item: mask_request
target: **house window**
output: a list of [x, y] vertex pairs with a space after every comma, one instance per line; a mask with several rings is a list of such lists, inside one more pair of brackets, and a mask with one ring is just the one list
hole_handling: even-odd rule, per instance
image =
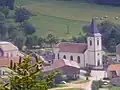
[[99, 57], [99, 52], [98, 55]]
[[99, 38], [97, 41], [97, 45], [99, 45]]
[[97, 64], [98, 64], [99, 67], [100, 65], [100, 61], [99, 59]]
[[70, 60], [73, 60], [73, 56], [70, 56]]
[[66, 59], [66, 56], [64, 54], [63, 58]]
[[90, 40], [90, 45], [92, 45], [92, 40]]
[[6, 55], [7, 59], [9, 56], [8, 52]]
[[117, 75], [116, 71], [111, 71], [112, 75], [112, 79], [113, 78], [117, 77]]
[[58, 61], [59, 59], [59, 52], [58, 54]]
[[77, 57], [77, 62], [80, 63], [80, 56]]
[[13, 56], [11, 52], [11, 58]]

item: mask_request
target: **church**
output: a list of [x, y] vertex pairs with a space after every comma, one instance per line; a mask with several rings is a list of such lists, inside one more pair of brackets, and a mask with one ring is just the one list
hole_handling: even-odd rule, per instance
[[62, 42], [57, 45], [56, 46], [53, 51], [54, 51], [55, 55], [55, 60], [61, 60], [63, 59], [77, 62], [80, 66], [81, 67], [92, 66], [97, 67], [102, 66], [102, 58], [103, 54], [102, 45], [102, 36], [99, 31], [97, 27], [95, 19], [93, 18], [91, 21], [89, 30], [88, 32], [87, 43], [76, 43], [66, 42]]

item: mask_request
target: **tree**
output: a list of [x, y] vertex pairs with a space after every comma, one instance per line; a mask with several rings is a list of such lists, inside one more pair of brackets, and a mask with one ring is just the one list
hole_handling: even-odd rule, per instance
[[38, 37], [35, 35], [33, 35], [32, 38], [32, 46], [34, 46], [38, 45]]
[[15, 0], [0, 0], [0, 7], [5, 8], [14, 9], [14, 6]]
[[92, 90], [99, 90], [99, 81], [93, 81], [91, 87]]
[[10, 10], [7, 8], [0, 8], [0, 12], [4, 14], [5, 16], [6, 19], [8, 15]]
[[14, 42], [17, 47], [18, 45], [18, 47], [21, 51], [24, 43], [24, 39], [18, 36], [19, 37], [16, 37]]
[[29, 36], [26, 37], [25, 45], [28, 49], [32, 48], [32, 38]]
[[15, 29], [16, 31], [16, 27], [14, 25], [10, 24], [8, 26], [8, 38], [11, 39], [12, 39], [12, 36], [15, 37], [14, 34], [15, 33], [16, 33]]
[[53, 47], [53, 45], [58, 43], [58, 39], [52, 34], [48, 34], [46, 38], [46, 43], [47, 43], [51, 46], [49, 47]]
[[27, 9], [23, 8], [18, 8], [15, 13], [15, 18], [16, 22], [22, 23], [23, 22], [29, 19], [31, 14]]
[[1, 11], [0, 13], [0, 24], [3, 24], [5, 21], [5, 16]]
[[45, 41], [43, 37], [39, 37], [38, 40], [38, 44], [40, 47], [41, 49], [44, 45]]
[[108, 51], [113, 53], [114, 52], [116, 51], [116, 48], [115, 48], [117, 44], [116, 43], [114, 38], [110, 38], [107, 45]]
[[24, 31], [25, 35], [31, 35], [36, 32], [35, 26], [34, 28], [30, 23], [29, 25], [28, 23], [24, 25]]
[[31, 59], [28, 55], [27, 57], [25, 57], [23, 61], [21, 63], [17, 64], [15, 69], [13, 70], [18, 74], [12, 75], [10, 77], [10, 81], [7, 85], [7, 89], [9, 87], [10, 89], [8, 90], [48, 90], [48, 88], [52, 83], [55, 76], [59, 74], [58, 72], [54, 72], [48, 75], [43, 75], [41, 71], [42, 70], [43, 62], [40, 60], [36, 60], [36, 62], [32, 64], [30, 64]]

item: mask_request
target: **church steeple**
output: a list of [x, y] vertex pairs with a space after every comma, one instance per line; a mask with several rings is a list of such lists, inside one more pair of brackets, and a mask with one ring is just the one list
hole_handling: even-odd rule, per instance
[[92, 20], [90, 24], [90, 29], [89, 27], [88, 35], [91, 36], [101, 35], [97, 27], [96, 22], [94, 18], [92, 18]]

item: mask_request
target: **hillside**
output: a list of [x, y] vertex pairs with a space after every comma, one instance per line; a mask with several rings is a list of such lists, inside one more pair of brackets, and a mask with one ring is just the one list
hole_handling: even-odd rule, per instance
[[[63, 37], [68, 38], [72, 36], [76, 36], [80, 34], [78, 33], [81, 33], [81, 35], [85, 35], [85, 34], [82, 29], [82, 28], [84, 25], [89, 23], [92, 17], [103, 17], [107, 15], [108, 16], [108, 20], [114, 21], [116, 23], [120, 23], [120, 20], [115, 20], [115, 17], [119, 17], [120, 15], [119, 7], [105, 6], [104, 5], [90, 4], [82, 1], [53, 1], [31, 0], [16, 0], [16, 4], [19, 5], [21, 5], [25, 7], [35, 14], [38, 15], [31, 18], [30, 21], [37, 29], [36, 35], [37, 34], [39, 36], [43, 36], [50, 32], [54, 33], [55, 35], [59, 37]], [[66, 36], [65, 32], [67, 31], [67, 26], [69, 26], [70, 34], [71, 35]], [[100, 21], [102, 20], [97, 20]]]

